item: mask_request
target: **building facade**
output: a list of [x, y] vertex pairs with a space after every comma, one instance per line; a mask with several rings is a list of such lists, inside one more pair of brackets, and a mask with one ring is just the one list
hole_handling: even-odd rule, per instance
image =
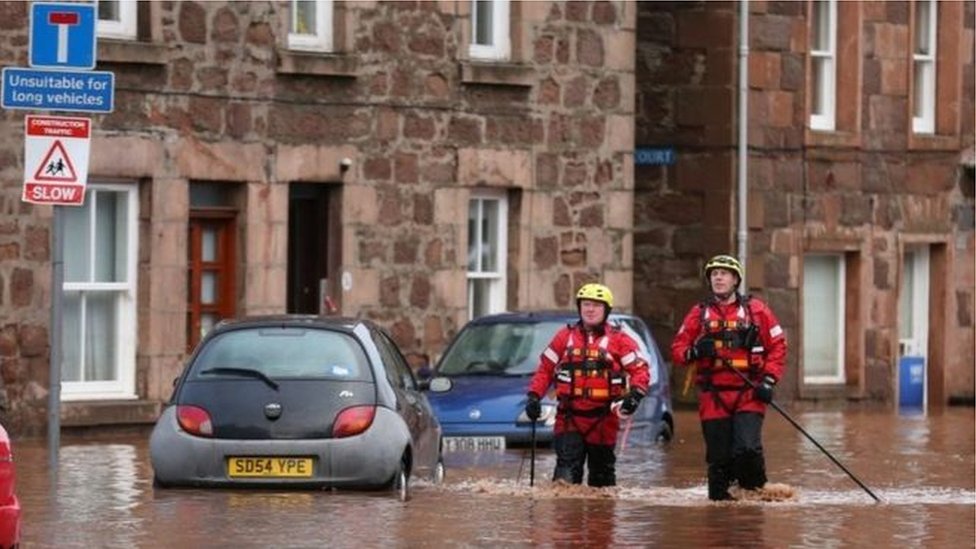
[[[317, 2], [100, 2], [98, 68], [116, 74], [115, 108], [111, 114], [94, 116], [88, 194], [83, 208], [65, 207], [62, 424], [67, 426], [153, 421], [194, 343], [216, 321], [229, 316], [287, 312], [362, 315], [383, 323], [404, 350], [438, 352], [469, 316], [508, 308], [570, 308], [576, 286], [597, 279], [613, 286], [619, 306], [631, 309], [635, 5], [628, 2]], [[17, 432], [42, 430], [47, 405], [53, 208], [21, 203], [23, 110], [0, 114], [0, 213], [0, 351], [5, 399], [4, 421]], [[27, 66], [29, 3], [0, 2], [0, 65]]]
[[[740, 4], [712, 2], [640, 3], [638, 13], [636, 146], [674, 146], [677, 159], [673, 166], [637, 166], [635, 180], [635, 301], [638, 313], [650, 320], [659, 339], [667, 343], [685, 311], [704, 294], [700, 268], [712, 253], [739, 253], [745, 235], [747, 290], [766, 299], [782, 321], [790, 342], [788, 372], [777, 393], [810, 400], [900, 402], [902, 385], [920, 384], [929, 407], [974, 400], [974, 212], [973, 152], [974, 127], [973, 2], [913, 1], [850, 2], [827, 0], [794, 2], [748, 1], [748, 43], [741, 43]], [[739, 154], [739, 58], [747, 46], [746, 155]], [[925, 381], [902, 377], [907, 358], [925, 366]], [[745, 224], [738, 215], [742, 162], [746, 165]]]
[[[365, 316], [383, 324], [404, 350], [437, 354], [468, 318], [500, 309], [571, 308], [576, 287], [596, 279], [611, 285], [618, 309], [635, 311], [653, 324], [659, 343], [667, 344], [684, 311], [702, 294], [699, 268], [708, 254], [733, 249], [736, 234], [737, 4], [708, 2], [310, 1], [218, 2], [101, 0], [97, 68], [117, 75], [114, 112], [94, 117], [88, 192], [83, 208], [59, 207], [67, 230], [59, 243], [52, 233], [53, 208], [22, 203], [24, 111], [0, 111], [0, 368], [3, 423], [18, 434], [43, 431], [48, 400], [53, 246], [64, 249], [61, 419], [66, 427], [153, 422], [194, 343], [221, 317], [281, 312]], [[828, 22], [841, 44], [812, 53], [809, 46], [812, 2], [750, 2], [748, 286], [771, 302], [791, 336], [789, 397], [894, 401], [897, 354], [924, 345], [930, 364], [930, 402], [973, 393], [973, 172], [959, 169], [959, 153], [973, 144], [973, 3], [937, 3], [937, 55], [912, 57], [910, 46], [919, 2], [828, 3]], [[0, 1], [0, 66], [27, 66], [29, 3]], [[811, 127], [810, 76], [826, 60], [836, 64], [834, 130]], [[902, 327], [898, 303], [910, 271], [928, 284], [927, 341]], [[914, 73], [936, 72], [933, 131], [909, 129]], [[808, 302], [833, 295], [833, 339], [811, 339], [806, 326], [820, 326]], [[674, 166], [635, 166], [634, 149], [648, 144], [675, 147]], [[806, 348], [834, 348], [833, 355], [808, 355]]]

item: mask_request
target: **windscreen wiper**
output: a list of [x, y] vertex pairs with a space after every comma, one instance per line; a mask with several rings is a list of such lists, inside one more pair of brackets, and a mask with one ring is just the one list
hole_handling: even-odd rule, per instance
[[279, 384], [264, 373], [258, 370], [248, 368], [232, 367], [214, 367], [200, 371], [200, 375], [213, 374], [236, 374], [256, 378], [261, 380], [277, 391]]

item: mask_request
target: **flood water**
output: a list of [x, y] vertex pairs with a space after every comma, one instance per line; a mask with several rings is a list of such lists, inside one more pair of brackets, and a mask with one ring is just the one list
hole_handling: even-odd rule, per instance
[[794, 418], [827, 450], [883, 501], [879, 504], [780, 415], [771, 410], [764, 430], [769, 482], [789, 484], [797, 491], [792, 499], [774, 502], [746, 501], [711, 503], [706, 499], [704, 453], [697, 416], [693, 411], [678, 412], [675, 441], [664, 445], [628, 443], [618, 458], [618, 488], [598, 490], [582, 487], [560, 490], [548, 483], [555, 458], [547, 448], [537, 451], [535, 486], [529, 487], [529, 451], [514, 448], [504, 452], [448, 454], [446, 483], [436, 486], [414, 479], [411, 499], [403, 504], [386, 493], [326, 491], [153, 490], [146, 433], [110, 437], [63, 437], [56, 478], [47, 471], [48, 453], [44, 440], [14, 440], [19, 492], [24, 510], [23, 547], [313, 547], [570, 546], [785, 547], [973, 547], [976, 518], [976, 449], [973, 408], [953, 408], [933, 415], [899, 415], [891, 411], [791, 413]]

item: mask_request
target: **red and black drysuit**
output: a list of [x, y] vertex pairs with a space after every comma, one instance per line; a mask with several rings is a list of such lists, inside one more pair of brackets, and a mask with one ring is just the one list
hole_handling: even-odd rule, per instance
[[615, 486], [615, 447], [619, 426], [619, 417], [610, 410], [611, 403], [625, 395], [629, 381], [630, 390], [646, 394], [651, 381], [648, 365], [636, 342], [620, 329], [605, 322], [596, 328], [588, 331], [579, 322], [560, 329], [540, 357], [540, 362], [527, 391], [542, 396], [554, 382], [558, 404], [553, 445], [558, 459], [552, 479], [578, 484], [582, 482], [584, 462], [588, 465], [590, 486]]
[[[699, 412], [706, 445], [706, 456], [710, 499], [729, 499], [727, 488], [736, 480], [740, 487], [748, 489], [760, 488], [766, 483], [765, 464], [761, 439], [762, 424], [767, 405], [756, 397], [752, 388], [732, 368], [743, 374], [758, 386], [766, 375], [777, 381], [782, 377], [787, 349], [785, 334], [772, 310], [760, 299], [737, 295], [734, 301], [726, 304], [713, 299], [697, 304], [689, 311], [672, 343], [671, 353], [674, 364], [693, 367], [698, 394]], [[715, 357], [688, 361], [688, 351], [703, 337], [715, 340]]]

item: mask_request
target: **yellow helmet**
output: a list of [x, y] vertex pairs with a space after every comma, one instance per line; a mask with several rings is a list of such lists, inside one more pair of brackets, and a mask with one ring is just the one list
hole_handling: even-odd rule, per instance
[[736, 273], [740, 282], [743, 278], [744, 274], [741, 263], [733, 256], [724, 254], [720, 254], [713, 257], [706, 263], [703, 270], [703, 276], [707, 285], [709, 282], [710, 271], [716, 268], [722, 268]]
[[589, 283], [583, 285], [578, 291], [576, 297], [578, 306], [581, 299], [585, 299], [597, 301], [605, 303], [609, 308], [613, 308], [613, 298], [612, 293], [608, 287], [598, 283]]

